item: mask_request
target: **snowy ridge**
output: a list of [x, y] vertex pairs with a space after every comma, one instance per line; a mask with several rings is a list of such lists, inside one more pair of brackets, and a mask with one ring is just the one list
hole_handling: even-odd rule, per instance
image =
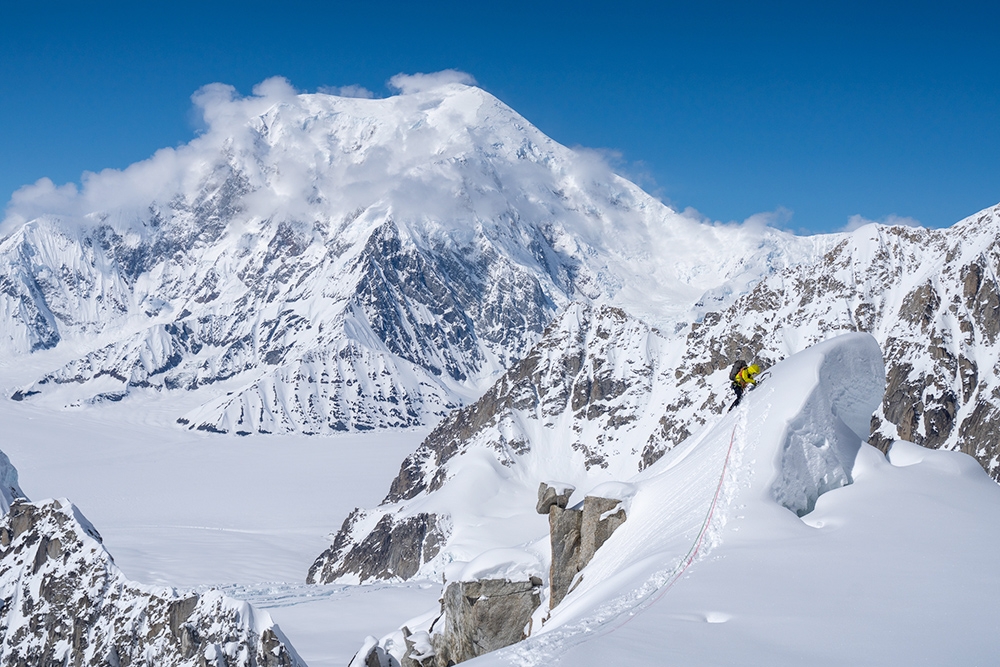
[[[480, 660], [485, 665], [599, 664], [662, 649], [686, 664], [732, 664], [747, 661], [764, 664], [909, 664], [919, 660], [987, 662], [991, 649], [980, 635], [989, 625], [976, 620], [996, 610], [995, 578], [974, 565], [998, 545], [995, 530], [964, 543], [959, 536], [975, 528], [979, 511], [995, 517], [1000, 511], [1000, 492], [969, 456], [930, 451], [906, 442], [895, 442], [888, 459], [863, 441], [871, 414], [880, 404], [884, 380], [881, 354], [871, 335], [847, 334], [808, 349], [775, 366], [773, 374], [735, 410], [673, 450], [630, 481], [635, 488], [629, 519], [612, 535], [579, 577], [579, 584], [526, 641]], [[925, 542], [928, 529], [949, 537], [911, 569], [879, 568], [876, 584], [863, 575], [894, 554], [904, 555]], [[962, 562], [962, 574], [944, 572], [939, 583], [925, 572], [944, 557]], [[931, 600], [952, 621], [917, 620]], [[799, 521], [792, 512], [802, 491], [815, 508]], [[887, 635], [884, 625], [868, 629], [889, 612], [901, 615]], [[862, 551], [876, 543], [886, 552], [854, 562]], [[987, 588], [960, 592], [954, 586], [981, 580]], [[693, 559], [690, 555], [704, 525], [708, 536]], [[848, 632], [859, 639], [843, 647], [842, 638]], [[913, 587], [913, 576], [923, 573], [925, 585]], [[788, 456], [812, 447], [814, 456]], [[907, 528], [894, 534], [890, 528], [903, 522]], [[876, 509], [878, 497], [888, 506]]]
[[844, 238], [818, 265], [792, 268], [765, 279], [727, 309], [711, 313], [685, 337], [685, 352], [678, 366], [677, 397], [668, 405], [666, 418], [674, 429], [682, 432], [700, 421], [698, 410], [721, 404], [717, 392], [726, 383], [724, 372], [730, 360], [739, 357], [759, 359], [766, 366], [840, 332], [861, 331], [872, 333], [885, 351], [888, 388], [872, 423], [873, 443], [884, 450], [897, 438], [934, 448], [959, 449], [975, 457], [996, 479], [1000, 473], [998, 466], [997, 396], [1000, 389], [995, 373], [984, 371], [1000, 365], [1000, 290], [997, 279], [1000, 268], [1000, 207], [993, 207], [942, 231], [869, 225]]
[[[885, 384], [881, 352], [870, 334], [847, 334], [807, 349], [773, 368], [771, 377], [749, 394], [739, 409], [719, 418], [640, 473], [628, 477], [628, 519], [596, 553], [592, 561], [580, 572], [570, 593], [551, 612], [545, 603], [536, 611], [531, 638], [521, 644], [501, 651], [496, 659], [520, 665], [546, 665], [560, 656], [569, 647], [613, 631], [665, 593], [695, 563], [701, 561], [723, 542], [723, 531], [737, 508], [743, 520], [754, 513], [772, 516], [776, 507], [790, 517], [808, 513], [822, 494], [850, 483], [855, 458], [865, 439], [870, 416], [880, 403]], [[542, 534], [520, 543], [522, 549], [541, 557], [532, 574], [547, 572], [548, 537], [543, 523]], [[479, 561], [511, 552], [512, 563], [527, 561], [514, 549], [486, 551]], [[480, 519], [497, 526], [496, 519], [481, 511]], [[532, 497], [525, 492], [519, 501], [531, 505]], [[495, 500], [488, 504], [493, 515], [497, 509]]]
[[[84, 352], [69, 364], [12, 393], [14, 398], [84, 403], [103, 394], [127, 399], [130, 389], [190, 390], [243, 379], [230, 401], [213, 396], [186, 418], [192, 429], [324, 432], [434, 422], [452, 405], [464, 404], [530, 348], [555, 313], [572, 299], [614, 303], [669, 328], [691, 318], [691, 311], [728, 303], [764, 275], [814, 257], [832, 245], [833, 238], [802, 239], [775, 230], [706, 225], [678, 215], [590, 157], [558, 145], [483, 90], [458, 84], [376, 101], [296, 94], [280, 80], [263, 83], [255, 96], [238, 100], [227, 86], [209, 85], [195, 96], [210, 129], [185, 147], [165, 150], [125, 170], [86, 175], [82, 191], [42, 181], [19, 192], [9, 207], [0, 248], [0, 348], [14, 355], [66, 344]], [[397, 375], [392, 379], [357, 378], [372, 394], [330, 389], [299, 366], [328, 356], [330, 347], [358, 354]], [[346, 385], [358, 374], [325, 360], [322, 370]], [[314, 406], [296, 403], [315, 395]]]
[[99, 534], [74, 505], [64, 499], [14, 503], [0, 525], [0, 628], [5, 664], [52, 664], [103, 665], [134, 664], [141, 661], [182, 666], [231, 665], [250, 667], [303, 665], [278, 627], [273, 625], [268, 614], [213, 590], [199, 595], [137, 584], [126, 579], [104, 547]]

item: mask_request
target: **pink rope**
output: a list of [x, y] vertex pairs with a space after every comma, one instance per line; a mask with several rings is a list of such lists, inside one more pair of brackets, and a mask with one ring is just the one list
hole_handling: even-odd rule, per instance
[[[655, 603], [665, 595], [686, 571], [694, 561], [701, 547], [717, 506], [734, 443], [736, 430], [738, 425], [734, 425], [733, 431], [718, 484], [707, 515], [699, 534], [694, 544], [685, 559], [681, 568], [660, 590], [647, 604], [640, 605], [640, 609], [644, 610]], [[637, 613], [631, 612], [623, 623], [614, 629], [621, 628], [635, 617]]]

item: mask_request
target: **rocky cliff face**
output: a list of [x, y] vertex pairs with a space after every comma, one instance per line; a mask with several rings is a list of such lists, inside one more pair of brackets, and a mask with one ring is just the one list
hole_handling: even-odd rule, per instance
[[[898, 437], [932, 448], [961, 449], [976, 458], [995, 479], [1000, 478], [997, 421], [1000, 397], [998, 331], [1000, 327], [1000, 207], [994, 207], [942, 231], [873, 225], [857, 231], [825, 255], [821, 263], [785, 270], [763, 281], [726, 310], [710, 314], [692, 328], [683, 344], [685, 351], [677, 370], [678, 396], [666, 406], [666, 428], [683, 432], [691, 422], [690, 405], [711, 411], [722, 408], [718, 385], [723, 384], [722, 371], [736, 356], [761, 360], [765, 366], [844, 330], [869, 332], [878, 340], [886, 358], [887, 388], [882, 405], [872, 420], [872, 443], [884, 448]], [[655, 459], [663, 450], [652, 449], [648, 458]]]
[[212, 591], [201, 595], [139, 585], [126, 579], [102, 545], [100, 535], [72, 504], [57, 499], [35, 503], [16, 501], [0, 522], [0, 632], [4, 665], [18, 666], [67, 664], [92, 666], [153, 664], [191, 666], [289, 667], [303, 665], [277, 627], [267, 617], [249, 606]]
[[17, 472], [4, 453], [0, 452], [0, 617], [0, 660], [5, 666], [68, 665], [111, 667], [157, 664], [190, 667], [305, 667], [289, 643], [267, 614], [213, 590], [200, 594], [133, 583], [118, 569], [94, 526], [68, 500], [27, 501], [17, 483]]

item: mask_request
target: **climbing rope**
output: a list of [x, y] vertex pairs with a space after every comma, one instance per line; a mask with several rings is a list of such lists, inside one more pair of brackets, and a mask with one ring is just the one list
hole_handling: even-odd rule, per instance
[[[656, 593], [620, 616], [621, 622], [610, 622], [596, 629], [588, 628], [583, 632], [573, 632], [574, 637], [567, 637], [569, 645], [574, 645], [586, 639], [591, 639], [597, 636], [604, 636], [623, 627], [642, 611], [646, 609], [663, 597], [695, 561], [701, 549], [718, 504], [734, 446], [736, 432], [739, 426], [739, 421], [733, 429], [717, 486], [707, 513], [697, 536], [688, 552], [671, 573], [665, 583], [661, 585]], [[537, 644], [532, 655], [520, 654], [521, 659], [528, 659], [523, 664], [540, 665]], [[564, 643], [560, 651], [567, 647]], [[550, 650], [556, 645], [549, 645]]]
[[645, 610], [664, 596], [687, 570], [697, 557], [703, 543], [718, 503], [734, 445], [736, 432], [739, 423], [734, 426], [718, 483], [709, 508], [698, 535], [688, 552], [675, 570], [668, 578], [667, 582], [662, 585], [656, 594], [628, 612], [627, 618], [619, 625], [612, 629], [617, 629], [624, 626], [641, 611]]

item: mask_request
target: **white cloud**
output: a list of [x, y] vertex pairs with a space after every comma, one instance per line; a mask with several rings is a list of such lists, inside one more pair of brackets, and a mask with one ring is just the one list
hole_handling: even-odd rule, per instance
[[775, 210], [756, 213], [744, 220], [742, 224], [745, 226], [761, 229], [767, 227], [784, 228], [791, 220], [793, 216], [793, 211], [782, 206], [778, 206]]
[[780, 205], [772, 211], [764, 211], [753, 214], [741, 222], [735, 220], [727, 222], [717, 221], [702, 213], [693, 207], [689, 206], [678, 213], [683, 217], [702, 224], [717, 225], [741, 225], [750, 229], [762, 230], [766, 227], [772, 227], [785, 230], [793, 217], [793, 211]]
[[901, 216], [894, 214], [890, 214], [878, 220], [868, 219], [858, 214], [849, 217], [848, 222], [842, 230], [846, 232], [851, 232], [869, 224], [879, 224], [893, 226], [924, 227], [920, 221], [908, 216]]
[[437, 72], [427, 73], [405, 74], [401, 73], [394, 76], [389, 80], [388, 85], [392, 88], [397, 90], [404, 95], [422, 92], [451, 84], [476, 85], [476, 81], [472, 75], [453, 69], [448, 69]]
[[342, 97], [352, 98], [375, 99], [375, 93], [359, 85], [351, 85], [339, 87], [335, 86], [320, 86], [316, 92]]
[[[0, 238], [30, 220], [47, 214], [59, 216], [66, 222], [73, 220], [83, 222], [99, 211], [118, 210], [126, 217], [141, 218], [148, 209], [150, 202], [167, 200], [179, 191], [190, 191], [199, 185], [191, 181], [202, 176], [202, 170], [191, 167], [202, 163], [216, 161], [224, 145], [235, 151], [248, 148], [255, 140], [249, 121], [282, 104], [293, 106], [300, 104], [296, 89], [284, 77], [271, 77], [254, 86], [252, 95], [242, 98], [233, 86], [217, 83], [205, 85], [191, 96], [195, 110], [203, 120], [203, 127], [199, 137], [181, 147], [161, 149], [149, 158], [133, 164], [122, 170], [110, 169], [82, 173], [79, 187], [73, 183], [57, 186], [48, 177], [15, 191], [8, 203], [0, 227]], [[293, 178], [292, 168], [288, 166], [288, 182]]]

